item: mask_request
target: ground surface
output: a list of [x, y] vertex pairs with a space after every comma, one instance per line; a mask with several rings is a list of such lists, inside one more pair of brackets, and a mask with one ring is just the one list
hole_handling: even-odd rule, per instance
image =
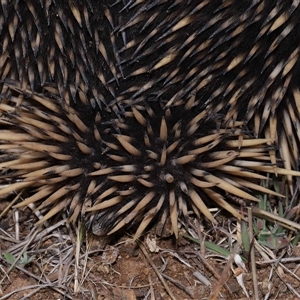
[[[34, 237], [34, 231], [30, 231], [33, 222], [31, 213], [27, 211], [20, 213], [19, 226], [19, 240], [27, 240], [28, 246], [16, 240], [16, 232], [11, 211], [0, 221], [0, 245], [1, 249], [0, 272], [0, 300], [8, 299], [12, 300], [27, 299], [37, 300], [72, 299], [122, 299], [126, 300], [147, 299], [253, 299], [254, 282], [250, 267], [246, 261], [244, 271], [242, 265], [239, 266], [219, 253], [215, 253], [185, 237], [193, 232], [186, 233], [182, 229], [180, 238], [176, 241], [172, 238], [158, 238], [152, 233], [146, 234], [141, 243], [132, 243], [129, 236], [125, 236], [108, 246], [100, 238], [87, 236], [80, 238], [82, 247], [76, 247], [78, 236], [75, 229], [68, 229], [63, 225], [56, 227], [47, 227], [48, 231], [43, 230], [29, 243], [29, 239]], [[299, 299], [300, 289], [300, 268], [298, 268], [300, 250], [298, 246], [275, 250], [261, 247], [257, 244], [255, 250], [257, 273], [257, 283], [259, 299]], [[228, 231], [224, 231], [225, 223], [205, 238], [226, 248], [232, 241], [232, 251], [238, 251], [247, 260], [249, 255], [240, 251], [240, 248], [234, 247], [238, 235], [233, 224]], [[22, 261], [9, 270], [14, 260], [24, 249], [26, 250], [21, 259]], [[276, 261], [265, 263], [281, 256], [285, 259], [279, 265]], [[241, 286], [238, 282], [239, 273], [243, 278]], [[243, 291], [243, 283], [250, 298]], [[6, 203], [2, 203], [0, 208], [1, 212]], [[196, 226], [194, 234], [198, 236]], [[232, 232], [229, 239], [228, 232]]]

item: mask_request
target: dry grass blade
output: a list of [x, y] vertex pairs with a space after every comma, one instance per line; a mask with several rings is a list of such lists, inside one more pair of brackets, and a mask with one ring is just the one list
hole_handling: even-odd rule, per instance
[[0, 298], [0, 300], [4, 300], [7, 299], [17, 293], [21, 291], [27, 291], [25, 290], [36, 289], [30, 293], [29, 293], [25, 296], [19, 299], [22, 300], [30, 299], [28, 297], [32, 296], [34, 294], [39, 291], [39, 290], [44, 289], [51, 286], [51, 284], [36, 284], [38, 285], [25, 286], [21, 288], [14, 290], [16, 291], [11, 292], [8, 294]]
[[193, 274], [198, 280], [207, 286], [211, 286], [211, 282], [203, 275], [198, 271], [195, 271]]
[[148, 275], [150, 276], [148, 276], [150, 288], [151, 300], [155, 300], [154, 288], [153, 285], [152, 280], [150, 274]]
[[[15, 260], [11, 265], [7, 271], [6, 273], [9, 274], [11, 272], [18, 262], [27, 249], [28, 247], [35, 238], [38, 233], [40, 229], [38, 229], [40, 228], [36, 229], [30, 237], [30, 238], [24, 246], [23, 248], [18, 255]], [[1, 286], [5, 278], [4, 276], [0, 281], [0, 286]]]
[[287, 258], [283, 258], [277, 259], [279, 258], [267, 260], [262, 261], [258, 261], [257, 264], [260, 265], [269, 265], [267, 264], [277, 263], [279, 261], [282, 263], [289, 263], [293, 262], [298, 263], [300, 261], [300, 257], [291, 257]]
[[[64, 290], [59, 287], [54, 283], [50, 283], [49, 280], [46, 280], [42, 279], [40, 275], [36, 275], [22, 267], [18, 265], [14, 266], [24, 274], [28, 275], [28, 276], [33, 278], [37, 281], [39, 282], [39, 286], [42, 282], [42, 287], [48, 287], [62, 295], [68, 299], [72, 300], [74, 298], [71, 296]], [[25, 290], [29, 288], [27, 285], [24, 289]], [[11, 293], [16, 293], [17, 291], [15, 290]], [[36, 285], [33, 285], [33, 287], [36, 287]], [[1, 298], [0, 298], [1, 300], [3, 299]]]
[[[47, 238], [49, 233], [50, 233], [54, 230], [65, 224], [66, 221], [64, 220], [60, 220], [62, 221], [58, 222], [52, 226], [50, 226], [46, 228], [42, 231], [38, 232], [38, 233], [32, 241], [34, 243], [43, 239]], [[8, 251], [12, 253], [20, 252], [24, 246], [25, 245], [28, 243], [28, 240], [24, 240], [17, 243], [9, 248]], [[36, 230], [35, 227], [30, 233], [28, 239], [30, 238], [31, 240], [31, 237]]]
[[[250, 251], [251, 267], [253, 284], [254, 298], [255, 300], [259, 300], [258, 285], [257, 275], [256, 266], [256, 261], [255, 256], [254, 247], [251, 247]], [[248, 217], [249, 215], [248, 222], [249, 220], [248, 228], [248, 232], [250, 243], [251, 243], [254, 238], [253, 233], [253, 229], [252, 231], [253, 226], [252, 222], [253, 218], [252, 213], [252, 209], [250, 208], [248, 208]]]
[[222, 288], [226, 283], [228, 280], [230, 276], [231, 270], [231, 266], [234, 260], [234, 257], [238, 251], [239, 247], [240, 246], [236, 245], [233, 250], [231, 254], [225, 267], [222, 272], [218, 282], [217, 281], [217, 285], [211, 295], [210, 300], [217, 300]]
[[80, 223], [77, 228], [77, 238], [76, 242], [75, 259], [75, 263], [74, 280], [74, 292], [75, 294], [79, 292], [79, 284], [78, 279], [79, 269], [78, 271], [79, 265], [80, 249], [82, 241], [81, 240], [80, 227]]
[[297, 223], [289, 220], [285, 218], [279, 216], [267, 211], [260, 209], [256, 207], [252, 207], [252, 212], [253, 216], [260, 217], [265, 220], [276, 222], [282, 226], [286, 228], [295, 232], [300, 230], [300, 224]]
[[165, 274], [161, 274], [164, 278], [168, 280], [180, 289], [182, 290], [188, 295], [192, 298], [194, 297], [193, 293], [186, 287], [183, 284], [176, 280]]
[[9, 205], [6, 206], [0, 214], [0, 220], [5, 216], [11, 207], [13, 207], [14, 204], [19, 200], [21, 195], [23, 191], [21, 190], [16, 196], [9, 204]]
[[143, 244], [139, 242], [139, 246], [147, 260], [150, 265], [153, 269], [157, 275], [159, 279], [162, 283], [168, 294], [172, 300], [176, 300], [176, 299], [169, 287], [164, 279], [162, 275], [159, 271], [150, 257], [147, 251], [143, 245]]

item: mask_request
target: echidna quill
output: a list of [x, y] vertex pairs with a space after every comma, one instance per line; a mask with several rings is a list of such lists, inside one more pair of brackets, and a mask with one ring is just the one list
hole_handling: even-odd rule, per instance
[[124, 115], [117, 117], [112, 113], [91, 109], [89, 103], [65, 104], [58, 100], [60, 94], [49, 96], [42, 94], [23, 94], [17, 86], [9, 86], [14, 90], [9, 99], [3, 99], [0, 105], [1, 121], [0, 139], [1, 183], [7, 186], [0, 189], [1, 196], [26, 188], [29, 194], [25, 200], [15, 206], [20, 207], [35, 203], [37, 209], [45, 215], [38, 223], [42, 223], [63, 210], [66, 214], [70, 223], [82, 218], [93, 232], [100, 235], [109, 235], [124, 229], [135, 228], [135, 238], [139, 237], [148, 225], [155, 221], [159, 223], [162, 230], [167, 219], [170, 218], [173, 232], [178, 237], [178, 217], [185, 219], [191, 210], [198, 216], [203, 215], [212, 222], [216, 222], [208, 208], [212, 202], [240, 218], [240, 214], [225, 199], [226, 194], [247, 200], [258, 201], [253, 195], [253, 191], [280, 195], [262, 187], [259, 183], [266, 173], [286, 174], [287, 170], [272, 166], [269, 156], [269, 140], [252, 138], [249, 134], [237, 127], [224, 127], [219, 116], [208, 118], [194, 98], [166, 109], [157, 101], [145, 103], [126, 108]]
[[[209, 220], [214, 221], [206, 206], [212, 200], [236, 216], [240, 217], [225, 199], [226, 194], [254, 201], [254, 191], [273, 193], [262, 188], [257, 181], [265, 178], [266, 172], [291, 176], [299, 174], [289, 169], [297, 169], [300, 125], [298, 80], [299, 72], [299, 1], [207, 1], [115, 1], [68, 0], [64, 1], [40, 0], [0, 1], [0, 24], [1, 130], [1, 183], [8, 185], [0, 190], [1, 196], [26, 187], [30, 196], [18, 206], [36, 203], [45, 216], [40, 223], [64, 209], [71, 223], [82, 215], [88, 227], [98, 234], [111, 234], [126, 228], [136, 227], [137, 238], [151, 222], [159, 221], [163, 226], [167, 217], [171, 217], [173, 232], [177, 235], [177, 216], [185, 217], [188, 210], [204, 214]], [[276, 167], [277, 160], [273, 145], [278, 145], [286, 169]]]

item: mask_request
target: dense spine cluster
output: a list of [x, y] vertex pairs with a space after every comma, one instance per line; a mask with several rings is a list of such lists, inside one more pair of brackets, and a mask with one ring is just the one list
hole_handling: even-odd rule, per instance
[[[45, 215], [39, 222], [43, 222], [64, 209], [71, 223], [83, 216], [87, 226], [100, 235], [111, 234], [125, 228], [136, 227], [137, 238], [150, 223], [159, 221], [162, 228], [170, 215], [173, 232], [177, 235], [177, 216], [186, 218], [191, 209], [198, 216], [203, 213], [210, 221], [216, 222], [207, 207], [211, 200], [240, 218], [239, 213], [227, 202], [226, 194], [255, 202], [254, 192], [276, 193], [260, 187], [259, 180], [265, 179], [267, 173], [288, 175], [291, 192], [293, 188], [292, 176], [297, 175], [300, 138], [299, 73], [300, 1], [211, 1], [207, 0], [181, 1], [151, 1], [31, 0], [27, 1], [1, 1], [0, 12], [0, 140], [1, 196], [26, 187], [30, 196], [17, 206], [24, 206], [36, 202]], [[284, 169], [277, 166], [276, 146], [284, 163]]]
[[202, 213], [212, 222], [216, 221], [207, 208], [212, 201], [237, 217], [242, 217], [225, 199], [226, 194], [249, 200], [256, 201], [251, 191], [265, 192], [275, 195], [279, 195], [259, 185], [259, 180], [267, 178], [255, 172], [283, 174], [287, 174], [286, 170], [273, 166], [269, 160], [270, 140], [251, 138], [248, 132], [236, 127], [224, 127], [219, 116], [209, 117], [200, 108], [194, 96], [187, 101], [167, 109], [156, 101], [128, 107], [122, 117], [103, 111], [91, 110], [89, 104], [77, 104], [75, 109], [70, 104], [62, 104], [59, 98], [59, 93], [47, 96], [38, 94], [26, 95], [16, 86], [8, 86], [15, 95], [0, 104], [1, 122], [3, 128], [0, 132], [0, 167], [2, 171], [1, 180], [8, 185], [0, 190], [1, 196], [27, 187], [31, 195], [15, 207], [25, 206], [34, 203], [38, 203], [37, 208], [46, 215], [37, 223], [41, 223], [64, 210], [70, 222], [74, 222], [80, 217], [84, 217], [87, 226], [99, 235], [111, 234], [121, 229], [139, 225], [136, 231], [137, 238], [153, 220], [160, 220], [162, 231], [168, 217], [171, 217], [172, 231], [178, 236], [177, 221], [178, 215], [186, 219], [191, 209], [199, 218]]
[[116, 14], [109, 10], [109, 4], [105, 1], [61, 1], [43, 0], [33, 1], [1, 1], [0, 12], [0, 38], [1, 42], [0, 53], [1, 60], [0, 65], [0, 76], [2, 80], [14, 80], [19, 81], [23, 89], [28, 89], [34, 92], [41, 91], [41, 87], [46, 86], [54, 87], [59, 91], [61, 99], [66, 102], [82, 100], [90, 102], [91, 106], [101, 108], [115, 101], [118, 78], [120, 72], [118, 68], [119, 62], [117, 46], [114, 34], [115, 27], [122, 15]]
[[[125, 31], [137, 26], [139, 35], [128, 42], [122, 53], [126, 58], [127, 76], [143, 77], [145, 73], [150, 79], [142, 88], [143, 93], [136, 94], [137, 101], [142, 100], [147, 91], [156, 91], [155, 98], [165, 100], [167, 107], [194, 94], [200, 101], [200, 105], [210, 113], [223, 113], [225, 122], [244, 121], [254, 133], [256, 137], [265, 136], [280, 145], [280, 154], [287, 169], [298, 169], [300, 131], [299, 86], [300, 63], [299, 54], [300, 27], [298, 22], [300, 15], [300, 1], [286, 1], [189, 1], [189, 4], [179, 1], [175, 3], [167, 1], [158, 5], [151, 5], [151, 1], [142, 1], [134, 7], [136, 12], [127, 24], [120, 28]], [[152, 17], [145, 22], [149, 13]], [[162, 11], [169, 11], [163, 16]]]

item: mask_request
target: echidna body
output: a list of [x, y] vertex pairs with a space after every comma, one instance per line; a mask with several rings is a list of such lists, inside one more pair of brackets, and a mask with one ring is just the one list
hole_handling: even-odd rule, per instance
[[[228, 194], [255, 201], [252, 191], [271, 192], [260, 187], [256, 180], [263, 179], [267, 172], [292, 176], [298, 173], [289, 170], [297, 168], [300, 125], [299, 92], [299, 28], [300, 4], [296, 1], [183, 1], [40, 1], [1, 1], [1, 56], [0, 74], [2, 81], [1, 122], [4, 126], [0, 129], [2, 181], [10, 183], [0, 191], [2, 195], [27, 187], [31, 195], [21, 205], [37, 202], [40, 209], [49, 211], [40, 222], [44, 221], [65, 208], [70, 221], [75, 221], [81, 214], [95, 233], [106, 234], [133, 226], [137, 226], [136, 237], [154, 220], [161, 220], [163, 226], [167, 216], [171, 217], [173, 232], [177, 235], [177, 215], [185, 217], [191, 208], [198, 216], [201, 212], [214, 223], [213, 218], [206, 206], [212, 200], [236, 216], [240, 217], [224, 198]], [[274, 145], [278, 145], [286, 170], [275, 166], [277, 162]]]
[[194, 97], [187, 102], [166, 109], [156, 101], [128, 107], [122, 117], [116, 117], [114, 113], [98, 112], [90, 108], [89, 104], [60, 104], [59, 94], [50, 96], [35, 94], [22, 94], [18, 87], [10, 86], [13, 96], [0, 104], [1, 122], [4, 128], [0, 131], [1, 167], [2, 171], [1, 180], [8, 185], [0, 190], [1, 196], [27, 187], [30, 195], [16, 207], [19, 207], [35, 203], [37, 208], [46, 215], [37, 223], [41, 223], [62, 211], [66, 213], [70, 222], [75, 222], [80, 216], [84, 219], [88, 228], [101, 235], [111, 234], [124, 228], [137, 227], [135, 237], [139, 236], [153, 220], [160, 221], [162, 230], [166, 221], [170, 216], [173, 232], [178, 236], [177, 222], [179, 216], [185, 218], [192, 209], [199, 218], [202, 213], [212, 222], [216, 221], [208, 209], [212, 201], [230, 212], [237, 217], [242, 217], [225, 199], [226, 194], [249, 200], [256, 201], [252, 191], [264, 192], [279, 195], [259, 185], [258, 180], [267, 178], [255, 172], [287, 174], [286, 170], [271, 165], [268, 153], [270, 140], [262, 139], [254, 139], [238, 127], [223, 127], [222, 122], [218, 117], [210, 118], [201, 109]]
[[[292, 164], [294, 168], [298, 152], [295, 148], [298, 140], [299, 119], [297, 101], [298, 97], [299, 53], [299, 25], [300, 5], [296, 0], [274, 2], [264, 1], [215, 1], [201, 0], [185, 2], [181, 1], [42, 1], [2, 1], [1, 24], [2, 51], [1, 56], [1, 78], [19, 80], [24, 88], [30, 88], [34, 91], [45, 85], [55, 85], [65, 101], [70, 98], [83, 98], [95, 105], [123, 103], [153, 99], [164, 102], [167, 106], [195, 94], [201, 101], [201, 105], [214, 113], [219, 112], [225, 113], [224, 121], [244, 120], [252, 126], [257, 137], [265, 128], [272, 139], [276, 140], [282, 126], [285, 129], [293, 155]], [[284, 123], [276, 125], [279, 114]]]
[[[298, 169], [300, 131], [299, 88], [299, 46], [300, 30], [299, 26], [300, 8], [299, 1], [286, 1], [189, 1], [189, 5], [180, 1], [174, 3], [157, 1], [162, 5], [151, 5], [149, 1], [131, 5], [136, 11], [131, 20], [120, 29], [125, 31], [133, 27], [138, 27], [139, 35], [128, 42], [122, 53], [127, 59], [124, 64], [129, 67], [127, 72], [137, 77], [146, 74], [157, 74], [151, 83], [147, 82], [144, 86], [146, 90], [155, 90], [160, 85], [156, 98], [166, 100], [167, 107], [194, 94], [208, 113], [223, 113], [225, 122], [244, 121], [257, 137], [262, 136], [270, 138], [280, 146], [280, 153], [287, 169]], [[138, 100], [148, 93], [144, 91], [135, 95]], [[169, 11], [165, 18], [161, 17], [163, 11]], [[151, 18], [145, 22], [146, 16], [150, 14]], [[148, 11], [145, 7], [152, 7]]]

